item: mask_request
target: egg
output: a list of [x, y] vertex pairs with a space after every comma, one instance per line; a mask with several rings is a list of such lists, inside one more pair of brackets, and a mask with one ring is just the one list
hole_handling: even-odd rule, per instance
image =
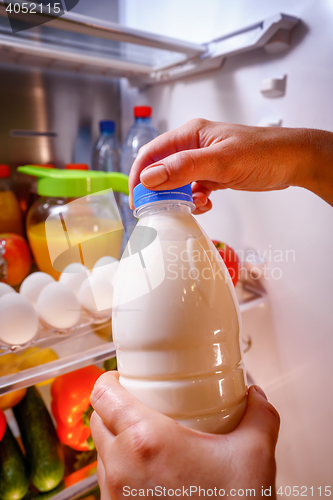
[[20, 294], [28, 299], [35, 308], [37, 307], [37, 301], [40, 294], [43, 288], [50, 283], [55, 281], [53, 277], [46, 273], [42, 272], [35, 272], [28, 276], [22, 283], [20, 289]]
[[79, 294], [79, 300], [82, 306], [90, 312], [98, 316], [107, 316], [111, 315], [112, 309], [113, 287], [109, 281], [99, 276], [91, 276], [85, 280], [81, 287]]
[[115, 274], [117, 270], [120, 261], [110, 256], [104, 256], [97, 261], [94, 266], [92, 272], [93, 276], [100, 276], [106, 279], [113, 284]]
[[5, 283], [0, 282], [0, 298], [5, 295], [8, 294], [16, 293], [16, 291], [9, 285]]
[[65, 284], [69, 288], [77, 295], [78, 295], [81, 285], [90, 274], [89, 270], [83, 265], [79, 263], [72, 263], [67, 266], [62, 272], [59, 279], [59, 282]]
[[67, 329], [75, 325], [80, 320], [80, 305], [75, 293], [62, 283], [55, 282], [47, 285], [42, 290], [37, 301], [37, 312], [41, 319], [50, 326], [57, 329]]
[[0, 298], [0, 340], [10, 345], [19, 345], [24, 344], [32, 340], [36, 336], [39, 326], [37, 313], [29, 301], [29, 300], [17, 293], [7, 293]]

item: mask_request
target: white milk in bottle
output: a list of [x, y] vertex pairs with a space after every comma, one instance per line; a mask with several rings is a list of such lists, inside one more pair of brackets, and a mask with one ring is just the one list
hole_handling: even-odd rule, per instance
[[118, 369], [122, 386], [143, 403], [189, 427], [205, 432], [224, 433], [231, 431], [237, 426], [245, 411], [247, 386], [240, 344], [241, 321], [239, 308], [232, 282], [224, 263], [215, 247], [190, 213], [193, 208], [191, 186], [165, 191], [149, 191], [140, 184], [134, 190], [135, 214], [139, 219], [119, 265], [114, 285], [113, 337], [117, 350]]

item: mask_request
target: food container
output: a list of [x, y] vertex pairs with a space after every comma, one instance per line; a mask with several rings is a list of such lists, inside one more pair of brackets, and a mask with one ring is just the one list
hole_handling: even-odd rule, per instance
[[118, 259], [120, 254], [123, 231], [123, 226], [113, 191], [128, 194], [128, 178], [125, 174], [78, 170], [67, 170], [51, 169], [33, 166], [18, 167], [19, 172], [37, 177], [37, 192], [40, 197], [30, 208], [27, 218], [27, 234], [32, 252], [39, 270], [47, 273], [58, 279], [65, 267], [72, 263], [77, 262], [84, 264], [88, 269], [92, 269], [97, 260], [106, 254]]

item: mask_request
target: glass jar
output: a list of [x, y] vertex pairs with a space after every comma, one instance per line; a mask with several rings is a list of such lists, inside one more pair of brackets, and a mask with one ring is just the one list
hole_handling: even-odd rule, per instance
[[92, 269], [98, 259], [106, 255], [119, 259], [123, 232], [123, 227], [118, 208], [112, 191], [128, 192], [128, 177], [118, 173], [108, 173], [77, 170], [52, 170], [35, 167], [19, 167], [20, 172], [34, 175], [38, 178], [37, 193], [41, 196], [30, 208], [27, 218], [27, 234], [33, 255], [39, 270], [47, 273], [58, 279], [60, 274], [67, 265], [76, 262], [84, 264], [88, 269]]

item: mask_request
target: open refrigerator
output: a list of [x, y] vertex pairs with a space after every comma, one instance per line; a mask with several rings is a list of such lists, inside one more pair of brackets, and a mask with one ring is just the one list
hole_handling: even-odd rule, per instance
[[[173, 0], [146, 1], [80, 1], [73, 10], [41, 26], [13, 34], [7, 21], [4, 2], [0, 2], [1, 121], [0, 125], [1, 163], [9, 163], [14, 170], [20, 165], [53, 163], [57, 168], [70, 161], [89, 163], [99, 120], [109, 118], [120, 124], [119, 137], [123, 140], [131, 124], [133, 106], [148, 104], [153, 107], [153, 121], [160, 134], [196, 117], [250, 125], [318, 128], [332, 130], [333, 103], [331, 99], [333, 48], [333, 5], [331, 0], [286, 1], [240, 0], [236, 2]], [[332, 486], [333, 442], [331, 423], [333, 418], [331, 353], [333, 346], [332, 330], [333, 318], [330, 264], [333, 242], [331, 207], [310, 193], [296, 187], [281, 192], [257, 193], [230, 191], [212, 193], [213, 210], [197, 219], [209, 236], [226, 242], [239, 251], [244, 263], [248, 251], [255, 249], [269, 272], [259, 280], [241, 280], [236, 288], [242, 313], [245, 362], [250, 380], [263, 387], [269, 399], [279, 411], [282, 421], [277, 453], [277, 486], [287, 491], [294, 486], [314, 488], [314, 498], [320, 498], [319, 487]], [[53, 347], [59, 356], [58, 360], [0, 378], [0, 394], [4, 394], [92, 364], [102, 365], [104, 361], [115, 356], [115, 347], [111, 341], [110, 318], [103, 322], [87, 317], [72, 331], [40, 332], [39, 347]], [[86, 475], [53, 496], [54, 500], [79, 498], [97, 486], [95, 469], [88, 468]], [[24, 194], [29, 187], [24, 177], [17, 173], [14, 179], [18, 194]]]

